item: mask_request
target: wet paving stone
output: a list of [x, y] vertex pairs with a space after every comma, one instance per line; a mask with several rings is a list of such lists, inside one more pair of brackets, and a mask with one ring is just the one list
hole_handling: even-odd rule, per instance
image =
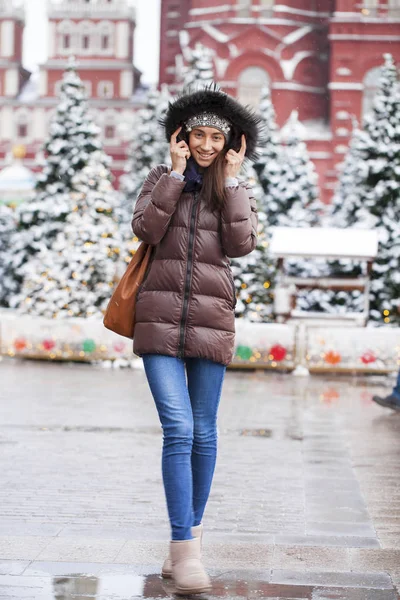
[[[205, 518], [204, 559], [213, 576], [213, 598], [308, 598], [312, 600], [395, 600], [400, 581], [400, 418], [372, 403], [371, 394], [386, 392], [390, 385], [387, 379], [374, 377], [361, 378], [324, 376], [299, 379], [288, 374], [228, 372], [223, 392], [219, 422], [219, 457], [214, 483]], [[169, 531], [160, 471], [161, 431], [143, 371], [110, 371], [84, 365], [61, 365], [3, 360], [0, 364], [0, 476], [0, 598], [75, 599], [96, 597], [106, 600], [173, 597], [173, 589], [156, 574], [168, 548]], [[335, 402], [325, 402], [326, 390], [335, 390]]]
[[[0, 599], [7, 600], [16, 598], [33, 600], [83, 600], [87, 599], [108, 600], [132, 600], [142, 598], [176, 598], [173, 582], [162, 578], [149, 567], [138, 568], [134, 565], [103, 565], [71, 563], [37, 563], [32, 564], [21, 577], [0, 575]], [[251, 599], [264, 598], [279, 600], [326, 600], [330, 599], [351, 600], [398, 600], [398, 596], [388, 576], [382, 572], [372, 576], [360, 573], [332, 573], [316, 572], [303, 574], [290, 571], [272, 571], [262, 572], [254, 570], [244, 571], [212, 572], [212, 591], [208, 594], [195, 596], [200, 600], [207, 598]]]

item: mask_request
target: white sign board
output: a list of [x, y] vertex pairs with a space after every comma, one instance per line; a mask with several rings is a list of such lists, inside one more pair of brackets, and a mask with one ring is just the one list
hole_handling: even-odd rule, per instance
[[345, 229], [320, 227], [308, 228], [273, 227], [270, 248], [271, 253], [279, 258], [294, 257], [318, 257], [334, 259], [339, 258], [349, 258], [357, 260], [371, 260], [376, 257], [378, 249], [378, 236], [376, 230], [364, 230], [352, 228]]

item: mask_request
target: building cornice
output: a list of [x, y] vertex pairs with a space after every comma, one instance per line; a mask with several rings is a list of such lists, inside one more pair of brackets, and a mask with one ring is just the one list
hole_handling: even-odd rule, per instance
[[67, 4], [65, 1], [60, 4], [53, 3], [52, 0], [47, 0], [47, 14], [49, 19], [61, 19], [66, 18], [79, 19], [83, 18], [96, 19], [120, 20], [125, 19], [135, 22], [136, 18], [136, 11], [130, 0], [115, 0], [113, 4], [99, 4], [95, 5], [91, 3], [86, 6], [83, 4]]
[[[304, 10], [286, 6], [286, 5], [275, 4], [273, 7], [269, 8], [262, 5], [252, 5], [251, 10], [252, 13], [270, 13], [271, 15], [274, 13], [287, 13], [300, 16], [320, 18], [330, 18], [332, 13], [320, 11]], [[189, 9], [189, 15], [193, 16], [204, 15], [208, 15], [241, 10], [239, 5], [231, 3], [229, 4], [223, 4], [212, 7]]]
[[[58, 97], [51, 97], [39, 98], [33, 101], [28, 102], [22, 102], [15, 98], [10, 98], [0, 97], [0, 107], [5, 106], [11, 106], [15, 108], [25, 108], [30, 109], [39, 108], [50, 108], [55, 107], [59, 104], [60, 100]], [[123, 108], [131, 109], [137, 106], [142, 106], [132, 100], [108, 99], [97, 99], [92, 97], [88, 99], [89, 105], [89, 111], [91, 108], [102, 109], [125, 109]]]
[[[226, 19], [216, 19], [208, 20], [190, 21], [185, 24], [185, 28], [189, 28], [204, 27], [205, 25], [218, 26], [230, 24], [237, 25], [280, 25], [298, 27], [311, 24], [308, 22], [295, 20], [275, 18], [245, 18], [233, 17]], [[325, 24], [314, 23], [314, 27], [326, 27]]]
[[307, 85], [299, 84], [294, 82], [290, 82], [284, 81], [286, 82], [274, 82], [270, 85], [272, 89], [281, 90], [287, 90], [303, 92], [307, 93], [322, 94], [326, 94], [326, 88], [322, 87], [306, 86]]
[[[100, 61], [92, 60], [94, 61], [77, 58], [78, 67], [78, 71], [90, 69], [91, 70], [135, 70], [136, 68], [132, 62], [108, 61], [104, 60]], [[63, 59], [58, 60], [57, 59], [48, 61], [40, 66], [40, 70], [64, 70], [67, 68], [68, 62]]]
[[332, 90], [350, 90], [361, 91], [365, 88], [364, 87], [362, 83], [352, 82], [332, 82], [328, 83], [328, 88]]
[[385, 42], [400, 41], [400, 35], [379, 35], [357, 34], [338, 34], [332, 33], [328, 35], [328, 40], [347, 41], [364, 41]]

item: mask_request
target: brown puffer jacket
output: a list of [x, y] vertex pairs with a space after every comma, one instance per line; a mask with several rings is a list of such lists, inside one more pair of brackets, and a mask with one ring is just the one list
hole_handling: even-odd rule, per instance
[[227, 365], [232, 360], [235, 333], [234, 310], [236, 302], [234, 282], [228, 257], [244, 256], [252, 251], [256, 244], [257, 219], [256, 202], [249, 187], [245, 184], [227, 188], [227, 202], [220, 213], [212, 213], [202, 201], [198, 193], [182, 193], [185, 183], [169, 175], [165, 164], [154, 168], [148, 175], [135, 206], [132, 227], [136, 236], [154, 247], [151, 263], [137, 295], [134, 352], [138, 355], [149, 354], [161, 354], [178, 357], [201, 357]]

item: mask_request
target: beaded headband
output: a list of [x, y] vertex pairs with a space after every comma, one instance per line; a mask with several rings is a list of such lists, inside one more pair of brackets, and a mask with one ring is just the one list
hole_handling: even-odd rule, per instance
[[191, 132], [194, 128], [203, 126], [213, 127], [220, 130], [226, 137], [229, 133], [231, 128], [229, 121], [215, 114], [207, 112], [203, 112], [190, 118], [186, 122], [185, 127], [187, 132]]

